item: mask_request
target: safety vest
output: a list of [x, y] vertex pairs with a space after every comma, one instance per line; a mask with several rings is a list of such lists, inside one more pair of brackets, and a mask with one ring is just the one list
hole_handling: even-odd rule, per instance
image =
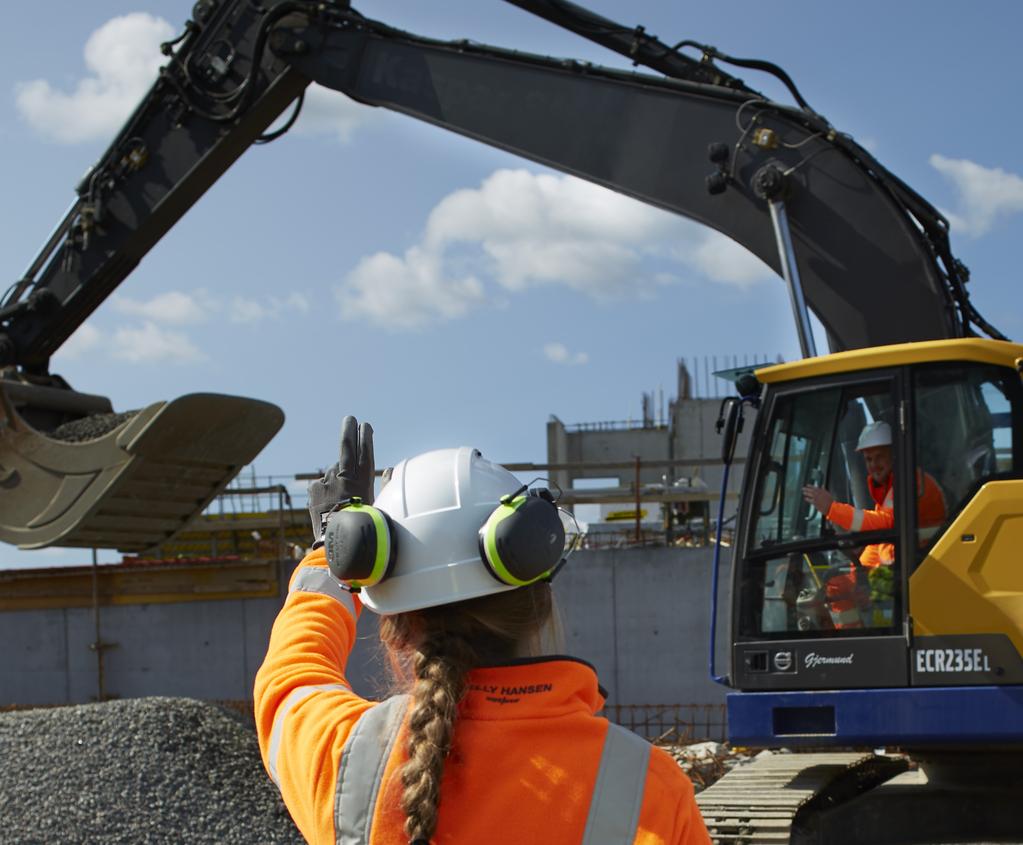
[[[588, 843], [711, 845], [693, 796], [693, 785], [670, 755], [596, 715], [606, 698], [590, 665], [568, 656], [550, 655], [471, 669], [455, 729], [456, 750], [445, 769], [437, 841], [458, 830], [459, 842], [488, 842], [494, 837], [517, 842]], [[400, 697], [376, 704], [352, 692], [344, 668], [355, 641], [359, 601], [332, 579], [321, 548], [309, 554], [292, 576], [289, 593], [275, 622], [266, 656], [254, 683], [254, 711], [262, 760], [303, 836], [319, 845], [346, 843], [405, 843], [400, 769], [403, 764], [409, 699]], [[531, 799], [540, 797], [548, 803], [529, 808]]]
[[[372, 707], [362, 716], [344, 748], [339, 765], [335, 810], [337, 845], [368, 845], [374, 813], [386, 763], [392, 751], [409, 704], [409, 695], [398, 695]], [[590, 804], [582, 845], [620, 845], [633, 842], [636, 834], [649, 762], [651, 744], [628, 730], [610, 722], [605, 740]]]

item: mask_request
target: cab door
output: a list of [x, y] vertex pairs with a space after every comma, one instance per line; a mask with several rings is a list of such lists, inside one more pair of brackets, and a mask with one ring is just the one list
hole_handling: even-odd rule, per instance
[[822, 487], [857, 511], [882, 512], [879, 490], [868, 485], [866, 464], [857, 446], [862, 430], [870, 423], [887, 422], [893, 436], [891, 477], [895, 492], [911, 472], [911, 458], [902, 433], [903, 376], [897, 369], [770, 386], [758, 420], [745, 482], [733, 580], [733, 686], [742, 689], [830, 689], [904, 686], [908, 680], [905, 585], [905, 563], [900, 551], [905, 545], [898, 496], [889, 497], [888, 523], [868, 530], [840, 526], [806, 502], [804, 488]]

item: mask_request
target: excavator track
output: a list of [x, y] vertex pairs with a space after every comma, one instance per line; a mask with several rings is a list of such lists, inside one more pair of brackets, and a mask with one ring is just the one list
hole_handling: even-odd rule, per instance
[[905, 761], [862, 752], [762, 754], [750, 764], [736, 769], [695, 797], [713, 841], [717, 845], [763, 845], [794, 842], [793, 828], [798, 825], [797, 815], [809, 811], [815, 806], [827, 806], [865, 791], [906, 769]]

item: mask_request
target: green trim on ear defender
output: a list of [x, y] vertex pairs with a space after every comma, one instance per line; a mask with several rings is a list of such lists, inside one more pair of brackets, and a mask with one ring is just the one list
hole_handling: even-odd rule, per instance
[[353, 499], [340, 504], [328, 517], [324, 533], [324, 543], [328, 565], [333, 576], [353, 590], [374, 586], [389, 575], [395, 556], [395, 547], [386, 513], [370, 505], [362, 505], [361, 500]]
[[502, 522], [515, 514], [527, 502], [528, 496], [519, 496], [507, 502], [503, 497], [501, 503], [494, 511], [483, 526], [482, 533], [484, 560], [492, 574], [501, 582], [510, 586], [522, 587], [531, 584], [548, 576], [553, 571], [553, 567], [531, 578], [523, 580], [511, 573], [506, 564], [501, 558], [497, 546], [497, 529]]
[[391, 559], [391, 545], [390, 532], [383, 513], [374, 507], [358, 503], [354, 503], [349, 506], [348, 510], [359, 513], [364, 513], [371, 518], [375, 530], [376, 546], [376, 553], [371, 571], [368, 577], [348, 581], [349, 585], [355, 589], [374, 585], [380, 582], [387, 573]]

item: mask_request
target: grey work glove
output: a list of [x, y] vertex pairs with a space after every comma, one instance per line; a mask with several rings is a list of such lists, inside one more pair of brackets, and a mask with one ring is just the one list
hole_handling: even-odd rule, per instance
[[363, 503], [370, 504], [374, 501], [374, 472], [373, 428], [369, 423], [364, 422], [360, 425], [354, 416], [345, 416], [342, 422], [340, 446], [340, 460], [327, 470], [323, 478], [310, 482], [308, 486], [308, 504], [314, 539], [317, 543], [322, 540], [325, 516], [341, 501], [355, 497], [360, 498]]

